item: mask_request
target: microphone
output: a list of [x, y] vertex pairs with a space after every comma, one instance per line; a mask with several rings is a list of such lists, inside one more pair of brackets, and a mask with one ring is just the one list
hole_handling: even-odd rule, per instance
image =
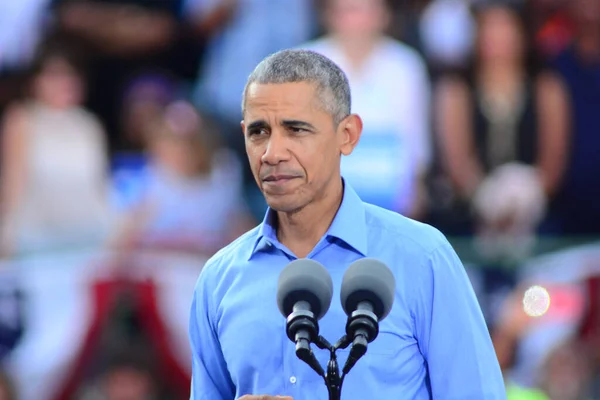
[[355, 364], [367, 351], [367, 345], [377, 337], [379, 332], [379, 324], [391, 311], [395, 295], [395, 278], [390, 269], [382, 262], [372, 258], [363, 258], [351, 264], [346, 271], [343, 278], [341, 290], [341, 304], [348, 317], [346, 328], [346, 346], [351, 342], [352, 346], [347, 360], [343, 369], [343, 375], [347, 374]]
[[310, 343], [319, 340], [319, 329], [317, 321], [321, 319], [329, 309], [333, 293], [333, 283], [330, 275], [323, 265], [313, 260], [307, 259], [299, 259], [291, 262], [281, 272], [278, 280], [277, 301], [279, 310], [286, 319], [286, 332], [289, 339], [296, 344], [296, 356], [305, 362], [323, 378], [325, 372], [311, 350]]

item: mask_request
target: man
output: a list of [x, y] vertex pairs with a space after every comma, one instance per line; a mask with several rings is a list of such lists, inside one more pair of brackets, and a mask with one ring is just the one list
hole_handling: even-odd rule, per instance
[[[394, 273], [397, 283], [395, 303], [389, 316], [381, 323], [379, 335], [344, 381], [343, 399], [433, 399], [492, 400], [506, 398], [501, 373], [483, 317], [460, 260], [442, 234], [433, 228], [375, 206], [363, 203], [352, 188], [340, 176], [340, 157], [350, 155], [358, 143], [362, 129], [362, 120], [350, 110], [351, 101], [348, 80], [339, 67], [326, 57], [307, 50], [284, 50], [264, 59], [250, 76], [244, 92], [242, 126], [252, 171], [269, 207], [264, 222], [216, 254], [204, 267], [194, 293], [190, 324], [190, 333], [193, 356], [193, 378], [191, 400], [277, 399], [274, 394], [297, 400], [327, 399], [324, 381], [295, 355], [295, 346], [285, 335], [285, 320], [278, 311], [275, 299], [278, 275], [289, 262], [298, 258], [314, 259], [328, 268], [334, 283], [334, 299], [338, 298], [343, 274], [348, 265], [363, 257], [374, 257], [386, 263]], [[329, 311], [320, 322], [320, 334], [334, 342], [344, 334], [346, 317], [339, 302], [333, 301]], [[328, 359], [328, 353], [314, 349], [322, 366]], [[339, 361], [343, 364], [348, 352], [341, 352]]]

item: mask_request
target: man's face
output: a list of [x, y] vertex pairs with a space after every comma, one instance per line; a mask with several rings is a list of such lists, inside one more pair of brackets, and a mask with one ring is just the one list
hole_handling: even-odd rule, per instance
[[355, 39], [363, 37], [376, 37], [383, 33], [388, 22], [388, 17], [386, 8], [383, 0], [328, 0], [327, 18], [330, 32], [348, 39]]
[[280, 84], [250, 84], [246, 94], [246, 106], [242, 126], [245, 137], [246, 149], [253, 174], [270, 207], [277, 211], [286, 212], [298, 211], [314, 201], [335, 194], [328, 190], [331, 183], [340, 178], [340, 154], [350, 154], [360, 135], [360, 128], [353, 144], [353, 127], [361, 121], [355, 116], [348, 117], [336, 127], [331, 116], [322, 109], [314, 84], [300, 82]]

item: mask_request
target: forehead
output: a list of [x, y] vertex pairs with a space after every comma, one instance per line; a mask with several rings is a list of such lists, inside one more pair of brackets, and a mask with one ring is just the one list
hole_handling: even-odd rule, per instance
[[315, 84], [304, 82], [296, 83], [268, 84], [262, 84], [252, 83], [248, 88], [246, 95], [246, 114], [250, 116], [257, 114], [272, 113], [277, 113], [290, 114], [287, 116], [316, 113], [320, 111], [317, 95], [317, 88]]

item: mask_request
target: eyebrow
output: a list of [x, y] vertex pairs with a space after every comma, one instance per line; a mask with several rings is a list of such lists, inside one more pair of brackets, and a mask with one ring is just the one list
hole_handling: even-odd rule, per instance
[[[285, 127], [299, 127], [306, 128], [310, 130], [316, 130], [316, 128], [311, 124], [307, 122], [298, 120], [283, 120], [281, 124]], [[251, 130], [263, 128], [268, 128], [270, 125], [264, 120], [258, 120], [250, 123], [247, 127], [248, 130]]]
[[266, 121], [262, 120], [258, 120], [258, 121], [251, 122], [247, 127], [247, 130], [252, 130], [256, 129], [269, 127], [269, 125]]
[[306, 128], [310, 130], [316, 130], [316, 128], [311, 124], [307, 122], [298, 120], [284, 120], [283, 122], [282, 120], [282, 125], [286, 127], [299, 127]]

